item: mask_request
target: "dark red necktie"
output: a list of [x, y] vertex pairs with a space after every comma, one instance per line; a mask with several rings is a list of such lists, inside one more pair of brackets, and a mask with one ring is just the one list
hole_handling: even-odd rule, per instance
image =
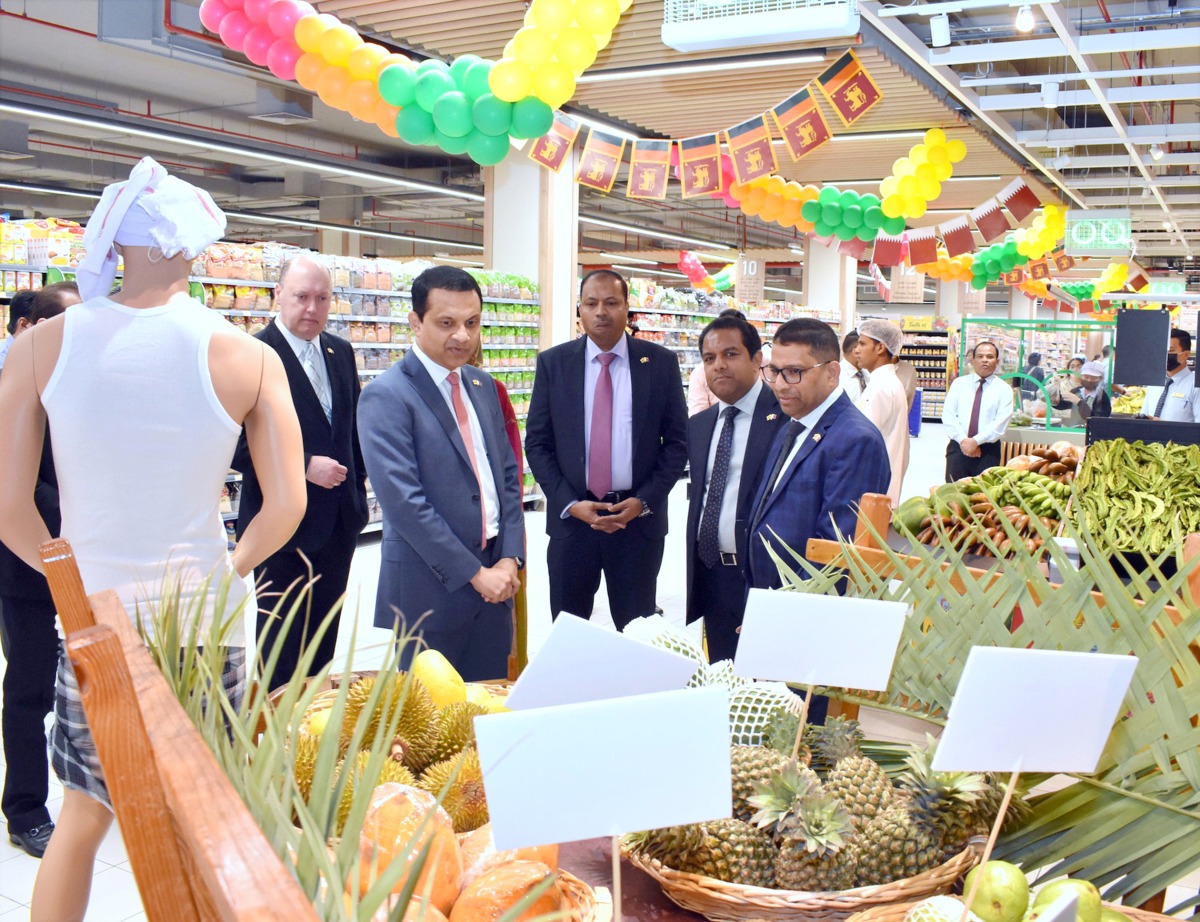
[[978, 386], [973, 405], [967, 433], [968, 438], [974, 438], [978, 433], [984, 387], [987, 379], [981, 379]]

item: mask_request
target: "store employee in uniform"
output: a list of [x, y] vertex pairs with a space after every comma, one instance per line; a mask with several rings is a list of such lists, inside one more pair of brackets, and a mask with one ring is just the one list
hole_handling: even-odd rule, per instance
[[1180, 329], [1171, 329], [1165, 385], [1147, 388], [1141, 411], [1154, 419], [1181, 422], [1200, 422], [1200, 397], [1195, 388], [1194, 372], [1187, 367], [1192, 343], [1190, 333]]
[[947, 451], [946, 478], [948, 482], [975, 475], [1000, 463], [1000, 441], [1013, 414], [1013, 391], [996, 373], [998, 362], [998, 348], [991, 341], [981, 341], [975, 345], [972, 356], [973, 373], [959, 377], [952, 383], [945, 399], [942, 420], [950, 435]]

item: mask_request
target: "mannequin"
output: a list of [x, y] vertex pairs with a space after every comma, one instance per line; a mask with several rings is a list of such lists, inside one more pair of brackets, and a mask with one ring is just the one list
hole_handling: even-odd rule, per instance
[[[217, 323], [186, 298], [191, 259], [223, 233], [224, 217], [203, 193], [171, 177], [149, 158], [133, 170], [128, 188], [143, 169], [140, 188], [167, 201], [150, 203], [127, 223], [112, 209], [97, 208], [116, 228], [88, 243], [97, 255], [88, 272], [80, 266], [80, 288], [90, 299], [70, 310], [126, 318], [131, 326], [152, 315], [139, 312], [154, 309], [167, 325], [180, 319], [211, 333], [207, 349], [208, 375], [229, 427], [243, 425], [263, 490], [263, 506], [230, 556], [220, 563], [243, 577], [288, 540], [306, 509], [304, 462], [300, 431], [282, 363], [274, 352], [231, 326]], [[34, 487], [47, 415], [66, 401], [60, 377], [53, 398], [46, 392], [61, 358], [69, 369], [68, 356], [81, 356], [87, 343], [64, 347], [69, 312], [39, 325], [13, 343], [0, 384], [0, 468], [9, 474], [8, 488], [0, 493], [0, 540], [36, 570], [42, 570], [37, 548], [51, 537], [34, 506]], [[113, 820], [107, 805], [93, 794], [65, 785], [62, 809], [35, 884], [31, 915], [32, 920], [81, 920], [86, 912], [95, 854]], [[122, 448], [134, 460], [152, 445], [161, 453], [164, 448], [153, 418], [131, 415], [121, 422], [137, 432]], [[197, 374], [194, 354], [167, 356], [182, 381]], [[195, 193], [215, 226], [197, 240], [195, 227], [206, 219], [179, 196]], [[106, 299], [118, 254], [125, 260], [122, 291]], [[185, 460], [197, 447], [183, 436], [165, 448]], [[65, 446], [71, 433], [55, 421], [56, 463], [61, 436]], [[125, 473], [100, 467], [91, 473], [91, 480]], [[169, 532], [171, 521], [146, 523], [148, 528]], [[155, 243], [174, 234], [176, 240], [192, 236], [186, 244]], [[60, 486], [65, 497], [69, 488], [60, 462]], [[225, 474], [225, 468], [205, 472], [208, 479]], [[81, 375], [75, 375], [71, 386], [79, 393]], [[63, 538], [73, 539], [64, 516]], [[72, 322], [82, 325], [86, 315], [78, 314]], [[87, 562], [76, 548], [82, 572]], [[60, 669], [59, 699], [64, 694]]]

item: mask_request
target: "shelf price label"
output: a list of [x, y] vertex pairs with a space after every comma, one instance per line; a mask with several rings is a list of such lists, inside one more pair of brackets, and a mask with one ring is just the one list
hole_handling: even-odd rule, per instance
[[734, 289], [734, 298], [746, 304], [755, 304], [761, 302], [764, 296], [765, 264], [760, 254], [748, 251], [742, 254], [738, 260], [736, 277]]
[[1132, 249], [1132, 224], [1130, 212], [1122, 209], [1094, 210], [1071, 209], [1067, 211], [1065, 253], [1073, 257], [1088, 256], [1109, 257], [1128, 256]]

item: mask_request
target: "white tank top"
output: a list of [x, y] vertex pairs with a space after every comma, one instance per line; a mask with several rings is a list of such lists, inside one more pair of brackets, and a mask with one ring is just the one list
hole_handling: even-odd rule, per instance
[[[203, 641], [226, 576], [232, 577], [223, 614], [227, 618], [251, 590], [232, 568], [219, 507], [220, 495], [241, 428], [226, 412], [213, 389], [208, 363], [209, 339], [226, 321], [182, 293], [160, 306], [146, 309], [129, 308], [101, 296], [65, 311], [61, 355], [41, 398], [49, 421], [60, 494], [62, 534], [72, 545], [88, 594], [114, 588], [131, 615], [139, 608], [145, 618], [163, 593], [166, 578], [182, 587], [183, 611], [195, 610], [187, 603], [204, 580], [210, 579], [200, 636]], [[245, 646], [241, 617], [234, 619], [229, 645]]]

